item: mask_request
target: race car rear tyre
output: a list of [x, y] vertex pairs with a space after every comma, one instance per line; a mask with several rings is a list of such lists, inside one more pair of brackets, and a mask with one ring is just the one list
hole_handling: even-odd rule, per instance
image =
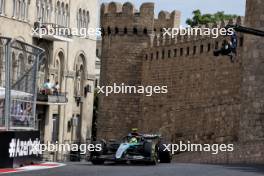
[[170, 154], [166, 153], [160, 153], [159, 155], [160, 163], [171, 163], [171, 158]]
[[159, 147], [158, 151], [160, 163], [171, 163], [172, 157], [171, 152], [169, 151], [165, 151], [165, 147], [164, 144], [166, 143], [161, 143], [163, 142], [159, 143]]
[[146, 164], [155, 165], [158, 163], [158, 150], [156, 145], [154, 145], [156, 144], [151, 142], [148, 142], [144, 143], [144, 152], [147, 157], [150, 157], [150, 159], [147, 163], [146, 161]]

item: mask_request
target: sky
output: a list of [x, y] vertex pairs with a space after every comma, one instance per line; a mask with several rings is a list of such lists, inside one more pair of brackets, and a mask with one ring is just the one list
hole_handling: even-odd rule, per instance
[[[245, 8], [246, 0], [113, 0], [116, 2], [120, 2], [123, 3], [128, 1], [133, 3], [136, 7], [138, 10], [141, 4], [145, 2], [154, 2], [155, 4], [155, 11], [156, 15], [162, 10], [168, 11], [170, 12], [174, 10], [178, 10], [182, 12], [181, 23], [183, 25], [185, 25], [186, 19], [192, 17], [192, 11], [197, 10], [195, 9], [200, 9], [203, 14], [206, 13], [214, 13], [218, 11], [223, 11], [227, 14], [235, 14], [240, 16], [244, 16], [245, 14]], [[102, 2], [109, 2], [114, 1], [112, 0], [99, 0]]]

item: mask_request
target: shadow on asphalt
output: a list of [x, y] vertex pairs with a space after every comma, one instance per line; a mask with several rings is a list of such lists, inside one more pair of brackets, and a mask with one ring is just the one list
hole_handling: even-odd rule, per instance
[[[150, 165], [142, 163], [125, 163], [121, 164], [123, 163], [106, 162], [105, 164], [99, 165], [93, 165], [92, 163], [88, 162], [86, 163], [79, 163], [77, 164], [76, 162], [76, 165], [81, 166], [79, 165], [88, 166], [111, 166], [111, 167], [115, 166], [113, 167], [117, 166], [115, 167], [124, 166], [138, 166], [142, 167], [153, 166], [155, 165]], [[71, 163], [71, 165], [75, 165], [75, 163]]]
[[243, 172], [258, 173], [264, 174], [264, 165], [222, 165], [227, 169], [238, 170]]

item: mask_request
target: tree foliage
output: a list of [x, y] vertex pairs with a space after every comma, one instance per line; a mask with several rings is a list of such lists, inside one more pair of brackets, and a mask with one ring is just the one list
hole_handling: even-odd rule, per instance
[[227, 14], [224, 13], [224, 11], [220, 11], [216, 13], [212, 14], [202, 14], [200, 10], [194, 10], [193, 13], [193, 17], [186, 20], [186, 23], [192, 27], [200, 25], [208, 24], [209, 23], [213, 23], [225, 20], [229, 20], [234, 18], [238, 16], [237, 15]]

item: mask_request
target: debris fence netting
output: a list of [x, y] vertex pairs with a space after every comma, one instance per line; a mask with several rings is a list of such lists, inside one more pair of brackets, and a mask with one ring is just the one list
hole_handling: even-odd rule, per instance
[[39, 48], [18, 40], [13, 40], [9, 38], [0, 37], [0, 100], [0, 128], [7, 130], [31, 130], [36, 128], [36, 102], [37, 90], [36, 86], [37, 80], [37, 74], [39, 62], [39, 57], [43, 52], [43, 50]]

